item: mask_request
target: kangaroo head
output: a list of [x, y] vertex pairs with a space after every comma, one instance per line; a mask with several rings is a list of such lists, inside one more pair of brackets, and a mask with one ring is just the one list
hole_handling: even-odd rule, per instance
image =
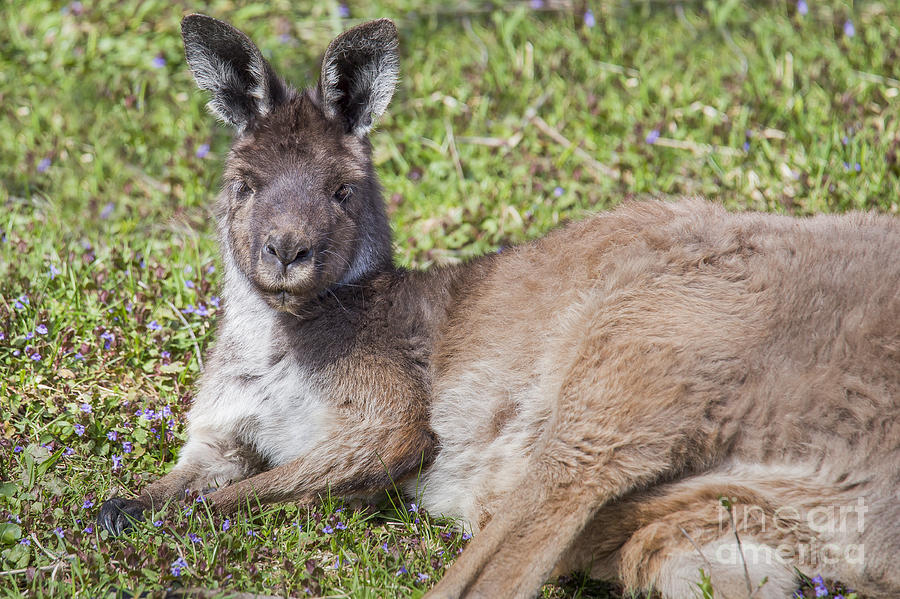
[[398, 73], [397, 32], [392, 22], [383, 18], [349, 29], [331, 42], [324, 56], [318, 85], [301, 92], [292, 88], [277, 76], [254, 43], [244, 33], [216, 19], [196, 14], [183, 18], [182, 31], [187, 60], [199, 87], [212, 93], [208, 108], [237, 133], [227, 159], [217, 216], [225, 261], [241, 272], [271, 307], [294, 313], [312, 298], [337, 285], [351, 283], [391, 263], [390, 231], [373, 166], [368, 135], [374, 119], [384, 112], [394, 92]]

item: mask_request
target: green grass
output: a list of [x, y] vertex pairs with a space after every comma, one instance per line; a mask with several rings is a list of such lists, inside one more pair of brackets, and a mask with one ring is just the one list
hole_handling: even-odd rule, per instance
[[[229, 530], [198, 503], [189, 517], [176, 505], [127, 539], [112, 541], [91, 526], [100, 502], [114, 492], [133, 491], [171, 466], [184, 436], [184, 419], [203, 352], [212, 339], [219, 281], [210, 209], [230, 135], [207, 114], [183, 61], [178, 26], [183, 8], [161, 0], [108, 0], [77, 6], [39, 0], [4, 3], [0, 11], [0, 478], [0, 596], [105, 596], [117, 589], [145, 590], [177, 585], [304, 596], [304, 592], [360, 597], [420, 596], [439, 576], [466, 542], [450, 525], [389, 502], [379, 509], [327, 501], [312, 510], [283, 506], [231, 517]], [[413, 267], [458, 260], [539, 235], [561, 222], [633, 197], [703, 194], [731, 207], [803, 214], [864, 208], [896, 213], [900, 199], [900, 8], [894, 3], [809, 2], [809, 15], [798, 15], [795, 3], [684, 2], [681, 12], [667, 2], [615, 2], [592, 5], [593, 28], [581, 1], [552, 10], [531, 10], [529, 1], [419, 5], [411, 0], [348, 2], [352, 18], [342, 20], [336, 2], [279, 0], [250, 4], [221, 0], [190, 7], [231, 21], [253, 37], [282, 74], [300, 86], [312, 82], [318, 57], [334, 34], [356, 21], [385, 15], [397, 19], [402, 41], [402, 80], [388, 113], [372, 139], [396, 234], [397, 261]], [[545, 589], [545, 596], [620, 596], [610, 587], [578, 578]], [[187, 565], [174, 575], [173, 565], [179, 557]], [[844, 33], [850, 19], [856, 35]]]

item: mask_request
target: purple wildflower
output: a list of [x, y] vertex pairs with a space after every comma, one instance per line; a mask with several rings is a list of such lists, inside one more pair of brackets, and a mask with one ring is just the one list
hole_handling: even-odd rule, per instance
[[151, 64], [154, 68], [160, 69], [166, 66], [166, 60], [162, 55], [158, 54], [152, 59]]
[[195, 308], [194, 308], [193, 304], [188, 304], [186, 308], [185, 308], [180, 311], [184, 314], [191, 314], [195, 312]]
[[195, 313], [201, 317], [205, 317], [209, 315], [209, 311], [208, 310], [204, 304], [198, 304], [197, 308]]
[[216, 296], [211, 296], [209, 299], [210, 304], [215, 307], [218, 308], [220, 307], [220, 298]]
[[104, 340], [104, 349], [109, 349], [111, 344], [115, 340], [115, 336], [107, 330], [102, 333], [100, 338]]
[[807, 16], [809, 9], [806, 0], [798, 0], [796, 7], [797, 13], [801, 16]]
[[19, 542], [19, 544], [28, 546], [31, 545], [31, 541], [30, 539], [26, 537], [27, 538], [22, 538]]
[[560, 197], [564, 194], [564, 190], [562, 187], [558, 186], [556, 187], [555, 187], [553, 191], [553, 195], [556, 197]]
[[82, 403], [80, 406], [80, 410], [85, 413], [91, 413], [92, 411], [90, 404], [86, 403]]
[[855, 27], [852, 21], [848, 19], [845, 23], [843, 28], [843, 32], [846, 37], [854, 37], [856, 32]]
[[74, 359], [80, 361], [84, 359], [84, 355], [79, 352], [76, 352], [74, 355]]
[[107, 433], [107, 438], [111, 441], [116, 441], [117, 439], [117, 431], [112, 430]]
[[164, 359], [168, 360], [171, 356], [170, 352], [163, 350], [160, 355]]
[[48, 329], [45, 324], [40, 324], [36, 327], [36, 331], [38, 334], [45, 335], [48, 333]]
[[115, 470], [119, 469], [122, 465], [122, 457], [117, 455], [112, 455], [111, 457], [113, 464], [113, 469]]
[[401, 566], [398, 570], [396, 574], [398, 576], [402, 575], [407, 573], [408, 571], [405, 566]]
[[35, 352], [31, 354], [30, 358], [34, 361], [36, 361], [36, 362], [41, 360], [41, 357], [39, 353]]
[[530, 5], [531, 9], [536, 10], [538, 10], [544, 7], [544, 1], [542, 0], [530, 0]]
[[157, 528], [161, 527], [163, 525], [163, 521], [161, 520], [157, 520], [153, 522], [153, 526]]
[[189, 566], [184, 559], [185, 558], [179, 557], [171, 564], [170, 569], [172, 575], [177, 577], [181, 575], [181, 571]]
[[417, 574], [417, 580], [420, 582], [424, 582], [430, 579], [430, 577], [428, 574], [422, 573], [421, 572]]
[[225, 532], [229, 530], [231, 526], [230, 519], [226, 519], [223, 523], [221, 528], [223, 532]]
[[596, 23], [595, 17], [592, 11], [589, 8], [584, 14], [584, 23], [586, 27], [591, 28], [595, 27]]
[[419, 509], [418, 505], [415, 503], [411, 503], [409, 508], [409, 512], [414, 513], [418, 513], [418, 509]]
[[37, 171], [41, 173], [46, 172], [49, 168], [51, 164], [51, 160], [46, 157], [39, 161], [37, 167]]
[[340, 3], [338, 6], [338, 13], [341, 18], [350, 18], [350, 11], [346, 4]]
[[115, 208], [115, 204], [112, 202], [110, 202], [105, 205], [100, 214], [100, 218], [105, 220], [109, 218]]
[[[70, 456], [75, 454], [75, 453], [74, 449], [70, 447], [66, 447], [66, 448], [63, 453], [64, 456]], [[81, 425], [77, 425], [75, 426], [79, 426]]]
[[645, 139], [645, 142], [652, 145], [660, 138], [660, 133], [658, 129], [654, 129], [649, 132]]
[[472, 538], [472, 535], [468, 533], [464, 532], [462, 535], [462, 540], [468, 540]]
[[53, 531], [54, 534], [61, 538], [63, 537], [64, 533], [64, 529], [61, 527], [56, 527]]
[[23, 310], [27, 306], [30, 304], [29, 300], [27, 296], [23, 294], [17, 298], [14, 304], [15, 309], [19, 310]]
[[164, 406], [160, 412], [160, 417], [165, 418], [169, 418], [172, 414], [171, 408], [168, 406]]
[[748, 152], [750, 148], [750, 143], [749, 141], [745, 141], [743, 144], [742, 149], [743, 147], [744, 152]]
[[192, 543], [199, 543], [202, 541], [202, 537], [197, 535], [194, 533], [189, 533], [189, 538]]
[[389, 547], [387, 542], [384, 542], [381, 547], [385, 553], [389, 553]]
[[206, 157], [209, 153], [210, 149], [210, 145], [206, 143], [199, 145], [195, 153], [196, 157], [201, 159]]
[[206, 272], [207, 274], [211, 274], [215, 272], [215, 266], [211, 264], [207, 267]]
[[0, 332], [0, 340], [4, 340], [5, 338], [5, 333], [1, 331]]
[[92, 525], [88, 525], [84, 530], [84, 533], [89, 534], [93, 533], [94, 529]]
[[340, 530], [344, 530], [347, 528], [346, 524], [340, 521], [338, 521], [334, 526], [335, 529]]
[[21, 353], [21, 351], [17, 349], [14, 349], [12, 353], [14, 357], [18, 357]]
[[88, 509], [92, 508], [94, 504], [92, 500], [90, 498], [86, 498], [83, 503], [82, 508], [84, 509]]
[[186, 280], [185, 283], [185, 287], [186, 287], [190, 289], [194, 289], [196, 287], [195, 286], [192, 280]]
[[79, 436], [83, 436], [85, 432], [85, 428], [84, 425], [79, 424], [75, 424], [74, 427], [74, 432]]
[[20, 453], [23, 451], [23, 447], [19, 445], [16, 445], [14, 448], [14, 453]]
[[33, 331], [30, 331], [25, 334], [25, 339], [28, 340], [32, 339], [35, 336]]
[[333, 527], [330, 527], [332, 526], [326, 524], [323, 529], [323, 532], [327, 534], [332, 534], [334, 531]]
[[133, 449], [133, 445], [132, 443], [128, 441], [124, 441], [123, 443], [122, 441], [122, 447], [123, 453], [131, 453]]
[[206, 497], [202, 494], [199, 494], [195, 501], [198, 503], [203, 503], [206, 501]]
[[162, 328], [156, 320], [152, 320], [148, 325], [149, 330], [155, 330], [153, 331], [159, 330]]

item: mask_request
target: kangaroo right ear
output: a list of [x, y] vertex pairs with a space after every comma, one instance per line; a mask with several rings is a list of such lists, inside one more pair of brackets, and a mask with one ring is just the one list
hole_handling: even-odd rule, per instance
[[343, 120], [348, 132], [362, 137], [368, 133], [375, 119], [385, 111], [395, 90], [399, 69], [398, 34], [395, 25], [389, 19], [380, 19], [359, 25], [342, 33], [330, 43], [323, 58], [319, 88], [326, 117]]
[[226, 123], [234, 127], [240, 134], [252, 119], [264, 116], [287, 98], [288, 88], [276, 75], [257, 47], [245, 34], [228, 24], [205, 15], [193, 14], [183, 18], [181, 26], [186, 58], [199, 88], [212, 92], [212, 98], [208, 104], [210, 111]]

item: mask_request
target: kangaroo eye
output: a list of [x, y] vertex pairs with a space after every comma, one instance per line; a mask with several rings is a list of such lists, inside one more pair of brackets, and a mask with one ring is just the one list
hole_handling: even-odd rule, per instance
[[333, 196], [336, 201], [343, 203], [351, 197], [353, 191], [351, 186], [347, 184], [342, 184], [336, 191]]
[[255, 190], [250, 186], [251, 185], [242, 179], [239, 183], [237, 193], [238, 197], [245, 198], [252, 194]]

